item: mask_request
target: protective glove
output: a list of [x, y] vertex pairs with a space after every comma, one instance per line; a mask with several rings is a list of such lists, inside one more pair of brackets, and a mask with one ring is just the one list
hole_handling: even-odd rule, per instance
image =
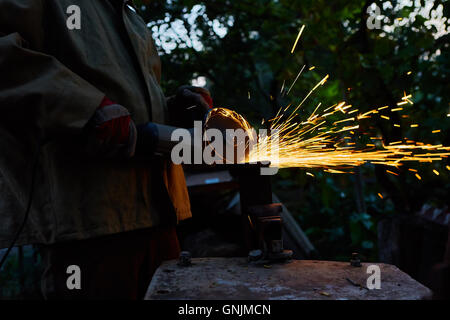
[[194, 121], [204, 121], [208, 113], [213, 107], [213, 101], [208, 90], [203, 88], [185, 85], [177, 89], [175, 96], [169, 97], [167, 101], [167, 104], [169, 112], [169, 117], [171, 125], [184, 128], [192, 128]]
[[87, 136], [87, 152], [92, 155], [110, 158], [116, 157], [129, 158], [133, 156], [135, 152], [137, 133], [136, 127], [131, 118], [129, 111], [124, 107], [111, 101], [105, 97], [85, 127], [85, 131]]

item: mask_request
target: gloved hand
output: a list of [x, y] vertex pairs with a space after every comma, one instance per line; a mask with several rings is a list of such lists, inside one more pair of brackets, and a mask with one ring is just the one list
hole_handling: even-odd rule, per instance
[[108, 158], [117, 157], [129, 158], [133, 156], [135, 151], [137, 136], [136, 126], [132, 120], [130, 114], [126, 108], [113, 102], [105, 97], [102, 102], [86, 125], [85, 130], [87, 137], [87, 150], [89, 154]]
[[175, 96], [173, 96], [168, 98], [167, 103], [169, 114], [170, 124], [176, 127], [188, 128], [192, 128], [194, 121], [204, 121], [208, 112], [213, 108], [213, 101], [208, 90], [203, 88], [185, 85], [178, 88]]

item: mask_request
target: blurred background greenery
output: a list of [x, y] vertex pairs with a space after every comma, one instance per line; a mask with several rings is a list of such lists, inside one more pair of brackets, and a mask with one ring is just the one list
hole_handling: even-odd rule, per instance
[[[428, 0], [417, 1], [297, 0], [210, 0], [206, 1], [186, 0], [134, 0], [136, 6], [152, 32], [161, 56], [163, 71], [162, 85], [166, 95], [173, 94], [178, 86], [188, 83], [206, 86], [211, 92], [216, 105], [233, 109], [244, 115], [255, 126], [274, 116], [280, 107], [299, 102], [322, 77], [330, 73], [330, 80], [309, 99], [305, 107], [306, 115], [320, 102], [326, 106], [344, 100], [364, 111], [386, 105], [394, 106], [405, 92], [413, 95], [414, 106], [408, 107], [409, 118], [399, 118], [392, 114], [392, 119], [403, 126], [396, 128], [386, 121], [373, 120], [361, 124], [363, 128], [373, 130], [387, 142], [397, 141], [401, 136], [428, 143], [450, 145], [449, 137], [450, 89], [449, 29], [450, 1]], [[404, 166], [398, 170], [399, 176], [388, 175], [383, 167], [366, 165], [350, 174], [342, 175], [312, 171], [314, 178], [301, 169], [284, 169], [274, 178], [275, 192], [294, 215], [317, 249], [322, 259], [347, 260], [351, 251], [359, 251], [365, 260], [378, 261], [377, 226], [380, 220], [397, 216], [413, 216], [426, 204], [438, 208], [449, 208], [449, 172], [446, 168], [450, 163], [446, 160], [439, 163]], [[32, 249], [26, 247], [22, 256], [15, 251], [0, 274], [0, 297], [33, 297], [39, 278], [39, 258]], [[281, 87], [290, 87], [303, 64], [306, 70], [298, 80], [289, 95], [281, 96]], [[289, 53], [302, 24], [306, 26], [294, 54]], [[422, 177], [420, 182], [407, 168], [417, 169]], [[420, 124], [419, 128], [410, 128], [411, 122]], [[432, 169], [438, 170], [439, 176], [432, 173]], [[440, 133], [432, 134], [435, 129], [441, 129]]]
[[[362, 130], [369, 129], [387, 142], [398, 141], [400, 137], [436, 144], [450, 145], [448, 133], [450, 105], [449, 62], [449, 27], [450, 1], [377, 1], [271, 0], [145, 1], [134, 1], [153, 34], [161, 55], [163, 67], [163, 88], [168, 96], [180, 85], [191, 82], [205, 86], [211, 91], [216, 106], [231, 108], [243, 114], [253, 125], [258, 126], [262, 119], [271, 119], [281, 107], [299, 102], [325, 74], [330, 74], [329, 82], [309, 99], [305, 109], [306, 115], [310, 114], [318, 103], [329, 105], [344, 100], [357, 107], [362, 112], [386, 105], [395, 106], [405, 92], [413, 95], [414, 105], [406, 108], [410, 118], [400, 118], [397, 113], [390, 114], [392, 120], [402, 125], [395, 129], [389, 121], [375, 119], [361, 123]], [[425, 204], [440, 208], [448, 208], [449, 198], [448, 161], [430, 164], [412, 164], [399, 169], [399, 177], [387, 174], [384, 167], [366, 165], [350, 174], [342, 175], [313, 171], [314, 179], [301, 169], [284, 169], [275, 177], [276, 193], [295, 216], [324, 259], [347, 259], [352, 249], [361, 253], [366, 259], [377, 260], [377, 222], [393, 215], [413, 215]], [[306, 70], [298, 80], [288, 96], [281, 94], [281, 88], [290, 86], [304, 64]], [[302, 24], [306, 26], [294, 54], [289, 53]], [[407, 168], [417, 169], [422, 178], [421, 182]], [[420, 128], [410, 128], [411, 123], [418, 123]], [[439, 171], [439, 176], [432, 173], [433, 168]], [[432, 130], [442, 129], [437, 135]]]

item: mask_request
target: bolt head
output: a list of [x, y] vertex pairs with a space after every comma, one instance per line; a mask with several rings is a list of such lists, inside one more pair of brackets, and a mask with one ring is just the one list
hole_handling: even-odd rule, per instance
[[187, 266], [191, 265], [191, 259], [192, 257], [190, 252], [186, 251], [182, 251], [181, 253], [180, 251], [179, 261], [179, 265], [183, 266]]
[[263, 255], [263, 254], [262, 250], [258, 249], [250, 251], [248, 257], [249, 261], [256, 261], [260, 259]]

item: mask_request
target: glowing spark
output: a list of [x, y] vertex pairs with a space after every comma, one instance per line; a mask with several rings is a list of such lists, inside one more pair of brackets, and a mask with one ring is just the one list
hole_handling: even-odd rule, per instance
[[342, 111], [340, 112], [345, 113], [342, 108], [345, 104], [345, 102], [342, 102], [338, 104], [335, 108], [336, 111]]
[[402, 127], [398, 124], [394, 124], [395, 127]]
[[284, 93], [283, 92], [285, 85], [285, 80], [283, 80], [282, 86], [280, 92], [280, 93]]
[[397, 103], [397, 106], [401, 106], [406, 104], [408, 103], [412, 105], [414, 103], [409, 99], [413, 97], [412, 96], [411, 94], [407, 95], [406, 94], [404, 91], [404, 95], [401, 99], [402, 101]]
[[411, 168], [407, 169], [412, 172], [419, 172], [416, 170]]
[[378, 196], [382, 199], [383, 199], [383, 195], [380, 193], [378, 193]]
[[391, 119], [387, 116], [382, 115], [381, 118], [388, 120], [389, 120]]
[[413, 128], [420, 126], [417, 124], [411, 124], [410, 127]]
[[410, 75], [412, 72], [413, 71], [409, 71], [408, 70], [407, 75]]
[[321, 102], [315, 107], [317, 108], [313, 111], [312, 115], [314, 115], [318, 109], [320, 107], [322, 103]]
[[312, 177], [314, 177], [314, 175], [312, 173], [308, 172], [306, 172], [306, 174]]
[[249, 222], [252, 229], [254, 228], [251, 218], [249, 215], [247, 215], [248, 219]]
[[346, 119], [334, 122], [333, 125], [337, 125], [336, 124], [350, 121], [354, 121], [356, 119], [354, 118], [350, 118]]
[[389, 170], [386, 170], [386, 172], [396, 176], [398, 176], [398, 174]]
[[313, 66], [309, 68], [309, 71], [311, 71], [315, 69], [317, 67]]
[[420, 180], [422, 179], [420, 175], [417, 173], [415, 175], [419, 181]]
[[293, 54], [297, 45], [298, 42], [305, 27], [305, 25], [303, 25], [299, 31], [299, 32], [296, 39], [291, 51], [291, 54]]
[[439, 172], [437, 170], [433, 169], [433, 173], [438, 176], [439, 176]]
[[406, 94], [404, 91], [404, 97], [403, 95], [402, 100], [405, 100], [413, 97], [412, 96], [411, 94], [407, 95]]
[[403, 110], [403, 108], [394, 108], [396, 109], [391, 109], [391, 112], [394, 112]]
[[290, 92], [293, 87], [297, 81], [304, 69], [306, 65], [304, 65], [301, 69], [297, 76], [296, 77], [294, 81], [290, 87], [287, 93], [288, 96]]
[[329, 77], [328, 73], [321, 81], [321, 82], [318, 83], [321, 85], [322, 85], [326, 82]]
[[442, 131], [440, 130], [436, 130], [432, 131], [432, 133], [439, 133]]

